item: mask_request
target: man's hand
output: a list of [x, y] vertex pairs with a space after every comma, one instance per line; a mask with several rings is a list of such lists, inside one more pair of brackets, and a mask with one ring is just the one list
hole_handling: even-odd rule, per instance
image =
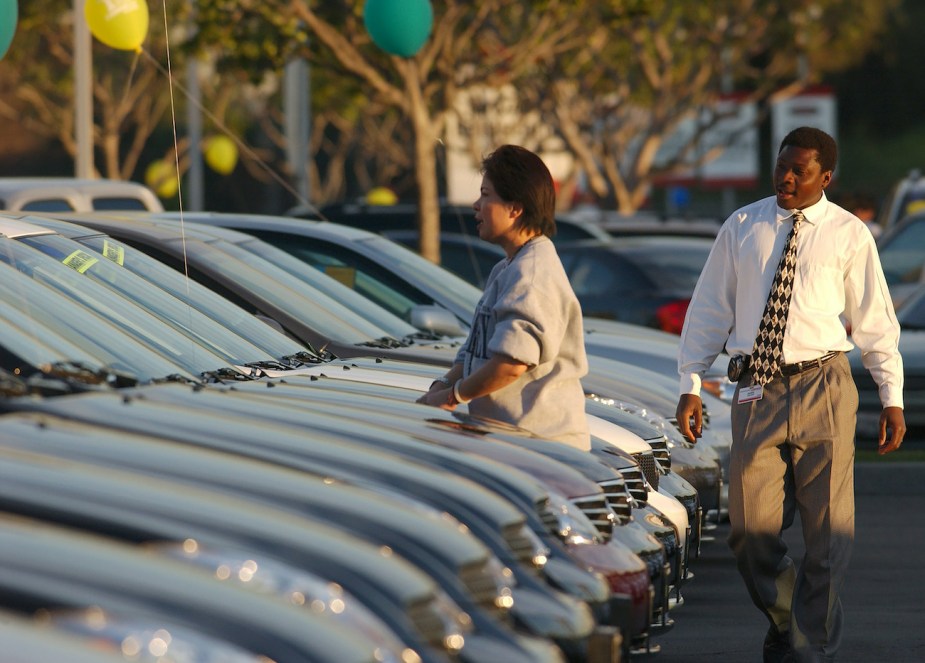
[[878, 445], [878, 454], [883, 455], [893, 452], [899, 448], [903, 440], [906, 430], [906, 425], [902, 408], [891, 406], [883, 409], [880, 418], [880, 427]]
[[696, 443], [696, 440], [702, 436], [702, 402], [700, 397], [692, 394], [682, 394], [679, 400], [676, 412], [677, 425], [680, 432], [686, 439], [692, 443]]

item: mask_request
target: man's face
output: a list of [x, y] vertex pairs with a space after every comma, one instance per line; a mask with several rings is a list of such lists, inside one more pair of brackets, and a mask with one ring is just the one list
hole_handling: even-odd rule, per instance
[[787, 146], [778, 155], [773, 177], [778, 206], [784, 209], [803, 209], [819, 201], [824, 190], [831, 180], [832, 171], [823, 171], [819, 162], [817, 150]]

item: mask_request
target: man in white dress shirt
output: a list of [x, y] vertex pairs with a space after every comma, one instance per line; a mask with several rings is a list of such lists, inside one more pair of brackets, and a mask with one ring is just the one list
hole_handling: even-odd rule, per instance
[[[701, 377], [723, 349], [731, 355], [730, 378], [738, 381], [732, 407], [732, 443], [729, 483], [730, 544], [753, 602], [770, 620], [763, 651], [764, 661], [833, 661], [842, 636], [842, 612], [839, 596], [854, 539], [854, 440], [858, 395], [845, 354], [855, 343], [878, 386], [883, 409], [880, 420], [879, 453], [886, 454], [899, 448], [906, 430], [902, 407], [903, 370], [898, 348], [899, 331], [873, 237], [861, 220], [825, 198], [838, 157], [834, 138], [816, 128], [800, 127], [784, 137], [773, 176], [775, 195], [734, 211], [722, 227], [694, 292], [681, 338], [679, 365], [681, 393], [676, 413], [679, 430], [692, 442], [700, 436], [702, 422]], [[796, 261], [782, 346], [782, 363], [765, 385], [755, 374], [756, 339], [781, 256], [797, 211], [801, 211], [796, 241]], [[807, 554], [797, 570], [781, 534], [791, 523], [798, 508]]]

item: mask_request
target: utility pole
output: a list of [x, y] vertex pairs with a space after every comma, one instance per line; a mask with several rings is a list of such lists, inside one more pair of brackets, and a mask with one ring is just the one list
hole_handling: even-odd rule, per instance
[[293, 183], [299, 199], [296, 204], [308, 204], [310, 200], [308, 173], [308, 163], [310, 119], [310, 75], [308, 63], [302, 58], [290, 61], [285, 67], [284, 78], [284, 107], [287, 160], [289, 164]]
[[92, 50], [91, 37], [84, 11], [85, 0], [74, 0], [75, 90], [75, 138], [77, 149], [75, 164], [75, 176], [79, 178], [95, 178], [93, 135], [92, 65]]

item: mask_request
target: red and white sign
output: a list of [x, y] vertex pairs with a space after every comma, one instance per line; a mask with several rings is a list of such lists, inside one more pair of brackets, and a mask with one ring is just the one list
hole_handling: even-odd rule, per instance
[[832, 90], [824, 86], [810, 88], [799, 94], [773, 103], [771, 107], [771, 147], [772, 163], [775, 162], [781, 141], [792, 130], [802, 126], [807, 126], [821, 129], [837, 140], [837, 100]]

